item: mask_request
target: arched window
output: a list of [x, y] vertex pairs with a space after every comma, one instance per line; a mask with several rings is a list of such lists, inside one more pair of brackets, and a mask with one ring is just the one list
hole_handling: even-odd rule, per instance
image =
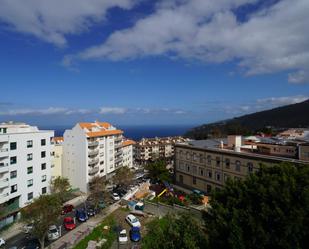
[[249, 162], [250, 163], [247, 163], [248, 172], [251, 173], [253, 172], [253, 163]]
[[239, 172], [240, 172], [241, 163], [238, 159], [235, 163], [235, 170]]

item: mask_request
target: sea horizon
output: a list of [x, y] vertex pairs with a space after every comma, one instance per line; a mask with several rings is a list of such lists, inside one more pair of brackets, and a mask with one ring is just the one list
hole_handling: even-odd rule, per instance
[[[139, 140], [143, 138], [163, 137], [174, 136], [183, 136], [187, 131], [198, 125], [120, 125], [116, 127], [124, 131], [124, 137], [135, 140]], [[45, 126], [43, 125], [38, 127], [41, 129], [51, 130], [55, 130], [55, 136], [63, 136], [64, 131], [67, 129], [72, 129], [73, 125], [53, 125]]]

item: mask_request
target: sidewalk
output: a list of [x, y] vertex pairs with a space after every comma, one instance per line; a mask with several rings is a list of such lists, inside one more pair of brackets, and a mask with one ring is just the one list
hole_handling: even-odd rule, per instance
[[69, 232], [47, 247], [49, 249], [71, 248], [72, 247], [79, 241], [82, 239], [92, 231], [94, 227], [95, 227], [100, 223], [102, 222], [104, 218], [105, 218], [113, 212], [120, 207], [119, 201], [104, 209], [102, 214], [96, 216], [90, 220], [82, 224], [75, 229]]

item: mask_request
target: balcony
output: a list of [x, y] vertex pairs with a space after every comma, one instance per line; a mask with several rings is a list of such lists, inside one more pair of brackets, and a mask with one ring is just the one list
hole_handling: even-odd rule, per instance
[[122, 151], [120, 150], [119, 150], [115, 152], [115, 157], [121, 156], [122, 155]]
[[90, 176], [94, 175], [99, 172], [99, 167], [95, 167], [93, 168], [88, 170], [88, 175]]
[[8, 152], [8, 148], [1, 147], [0, 150], [0, 158], [4, 157], [8, 157], [9, 153]]
[[99, 161], [99, 159], [97, 158], [95, 159], [88, 160], [88, 165], [94, 165], [98, 163]]
[[89, 150], [88, 155], [91, 156], [97, 155], [99, 152], [99, 150], [95, 149], [97, 150]]
[[88, 141], [88, 147], [94, 147], [99, 145], [99, 142], [97, 141]]
[[9, 179], [7, 178], [3, 178], [5, 179], [1, 179], [0, 182], [0, 189], [6, 188], [9, 187]]
[[122, 162], [123, 158], [121, 157], [115, 157], [115, 163], [117, 163]]
[[1, 163], [0, 161], [0, 173], [8, 172], [9, 170], [8, 163], [2, 161]]

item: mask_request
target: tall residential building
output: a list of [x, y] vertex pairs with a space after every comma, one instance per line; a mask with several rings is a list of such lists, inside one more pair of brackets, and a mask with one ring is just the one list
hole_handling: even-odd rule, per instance
[[[198, 189], [206, 193], [210, 193], [212, 189], [222, 187], [229, 178], [238, 180], [243, 178], [259, 169], [261, 164], [271, 166], [283, 162], [287, 162], [299, 164], [309, 164], [309, 146], [305, 144], [294, 144], [294, 146], [281, 140], [267, 138], [257, 141], [254, 137], [244, 140], [239, 136], [229, 136], [228, 139], [215, 139], [192, 141], [180, 144], [176, 144], [175, 149], [174, 179], [176, 184], [189, 189]], [[299, 156], [295, 151], [300, 150]]]
[[124, 167], [132, 168], [134, 163], [134, 147], [136, 143], [132, 140], [125, 140], [124, 142], [123, 140], [122, 147], [123, 151], [122, 152], [123, 157], [122, 159], [122, 163]]
[[52, 167], [52, 173], [51, 171], [52, 179], [53, 179], [57, 177], [62, 176], [62, 169], [63, 151], [63, 141], [64, 141], [63, 137], [55, 137], [51, 140], [54, 145], [53, 159], [51, 167]]
[[174, 154], [174, 144], [179, 143], [187, 141], [185, 138], [181, 137], [167, 137], [159, 138], [155, 137], [157, 138], [144, 138], [140, 141], [136, 143], [135, 149], [136, 149], [135, 157], [136, 161], [143, 164], [160, 158], [171, 159], [173, 158]]
[[79, 189], [84, 192], [88, 192], [88, 184], [94, 176], [106, 177], [108, 178], [118, 167], [122, 166], [122, 153], [123, 131], [116, 128], [110, 124], [105, 122], [96, 122], [92, 123], [78, 123], [70, 130], [66, 130], [64, 134], [63, 151], [63, 156], [62, 175], [68, 178], [72, 186]]
[[21, 123], [8, 122], [10, 123], [0, 123], [0, 203], [3, 207], [2, 213], [2, 218], [0, 222], [0, 227], [13, 221], [17, 216], [19, 209], [30, 203], [32, 199], [49, 192], [49, 185], [51, 177], [51, 167], [53, 147], [51, 143], [51, 139], [54, 135], [54, 131], [46, 131], [40, 130], [36, 127]]

